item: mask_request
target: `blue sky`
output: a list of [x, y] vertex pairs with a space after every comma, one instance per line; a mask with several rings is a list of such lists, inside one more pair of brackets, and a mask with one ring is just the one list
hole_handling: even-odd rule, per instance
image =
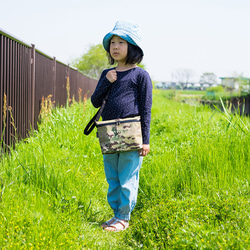
[[0, 28], [20, 39], [30, 44], [35, 44], [36, 48], [50, 56], [54, 56], [59, 60], [66, 63], [86, 52], [88, 46], [101, 43], [105, 34], [112, 30], [116, 20], [128, 20], [138, 23], [142, 29], [143, 49], [145, 54], [144, 63], [153, 80], [160, 81], [171, 81], [175, 72], [184, 69], [193, 70], [193, 81], [198, 81], [201, 74], [205, 72], [214, 72], [218, 77], [231, 76], [241, 74], [250, 78], [250, 34], [249, 30], [250, 18], [250, 0], [130, 0], [124, 1], [110, 0], [70, 0], [45, 0], [41, 1], [27, 0], [12, 0], [10, 1], [2, 1], [0, 8]]

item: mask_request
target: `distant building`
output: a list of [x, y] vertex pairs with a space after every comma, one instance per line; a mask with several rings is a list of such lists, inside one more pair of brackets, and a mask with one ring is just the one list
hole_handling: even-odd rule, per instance
[[221, 81], [221, 84], [222, 86], [227, 88], [230, 89], [238, 90], [240, 86], [243, 86], [243, 88], [249, 88], [250, 82], [250, 78], [240, 77], [220, 77]]
[[[168, 81], [170, 82], [157, 82], [154, 84], [156, 88], [163, 89], [181, 89], [183, 88], [183, 84], [179, 82], [172, 82]], [[190, 82], [186, 85], [185, 89], [190, 90], [204, 90], [209, 87], [211, 87], [211, 85], [207, 84], [202, 84], [198, 82]]]
[[156, 88], [170, 89], [175, 88], [172, 86], [175, 86], [175, 83], [171, 82], [156, 82], [155, 85]]

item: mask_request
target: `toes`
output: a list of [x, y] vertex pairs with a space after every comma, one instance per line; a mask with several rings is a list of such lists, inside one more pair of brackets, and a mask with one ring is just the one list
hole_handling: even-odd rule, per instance
[[103, 229], [106, 231], [116, 231], [117, 229], [116, 228], [111, 226], [108, 226]]

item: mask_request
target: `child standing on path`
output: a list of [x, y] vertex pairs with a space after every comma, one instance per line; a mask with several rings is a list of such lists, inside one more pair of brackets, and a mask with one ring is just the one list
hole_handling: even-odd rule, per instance
[[107, 120], [140, 116], [142, 130], [143, 146], [140, 152], [134, 151], [111, 154], [103, 155], [104, 167], [106, 178], [109, 185], [107, 197], [110, 206], [114, 212], [114, 217], [102, 224], [103, 229], [107, 231], [120, 231], [128, 228], [131, 213], [136, 204], [139, 182], [139, 172], [142, 162], [142, 156], [146, 156], [150, 150], [149, 144], [152, 98], [152, 83], [149, 74], [144, 70], [136, 66], [143, 60], [143, 52], [140, 46], [141, 39], [138, 26], [129, 22], [118, 21], [113, 30], [106, 35], [103, 40], [103, 45], [108, 54], [109, 60], [111, 65], [117, 63], [116, 68], [107, 69], [103, 71], [91, 99], [93, 106], [97, 108], [101, 106], [103, 100], [109, 88], [111, 87], [110, 93], [104, 109], [102, 113], [102, 121]]

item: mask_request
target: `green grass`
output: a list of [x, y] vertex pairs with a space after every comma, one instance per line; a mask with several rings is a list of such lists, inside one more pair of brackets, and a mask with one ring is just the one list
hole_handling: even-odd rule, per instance
[[245, 97], [249, 95], [248, 94], [234, 91], [230, 91], [224, 90], [222, 86], [217, 86], [219, 87], [212, 87], [205, 90], [181, 90], [171, 89], [161, 90], [165, 92], [165, 96], [169, 99], [171, 99], [179, 102], [182, 101], [189, 103], [192, 101], [191, 104], [196, 101], [198, 103], [200, 100], [207, 101], [219, 102], [221, 98], [226, 102], [230, 101], [231, 98], [241, 97]]
[[202, 97], [206, 95], [206, 91], [194, 90], [180, 90], [172, 89], [169, 89], [165, 90], [158, 90], [163, 92], [166, 98], [171, 99], [176, 101], [180, 101], [192, 99], [200, 100]]
[[140, 176], [140, 185], [137, 205], [132, 215], [129, 229], [120, 233], [110, 233], [102, 231], [100, 224], [113, 215], [106, 201], [107, 185], [103, 169], [101, 152], [94, 132], [88, 136], [83, 135], [83, 128], [96, 111], [88, 101], [86, 105], [75, 103], [69, 107], [53, 110], [52, 115], [39, 126], [39, 131], [33, 131], [33, 135], [18, 144], [14, 150], [10, 148], [10, 153], [1, 157], [0, 168], [0, 243], [1, 249], [249, 249], [250, 241], [250, 189], [249, 185], [250, 173], [249, 163], [250, 141], [249, 131], [250, 127], [249, 118], [211, 110], [207, 107], [193, 106], [167, 99], [165, 91], [155, 91], [153, 98], [151, 137], [151, 153], [144, 158]]

